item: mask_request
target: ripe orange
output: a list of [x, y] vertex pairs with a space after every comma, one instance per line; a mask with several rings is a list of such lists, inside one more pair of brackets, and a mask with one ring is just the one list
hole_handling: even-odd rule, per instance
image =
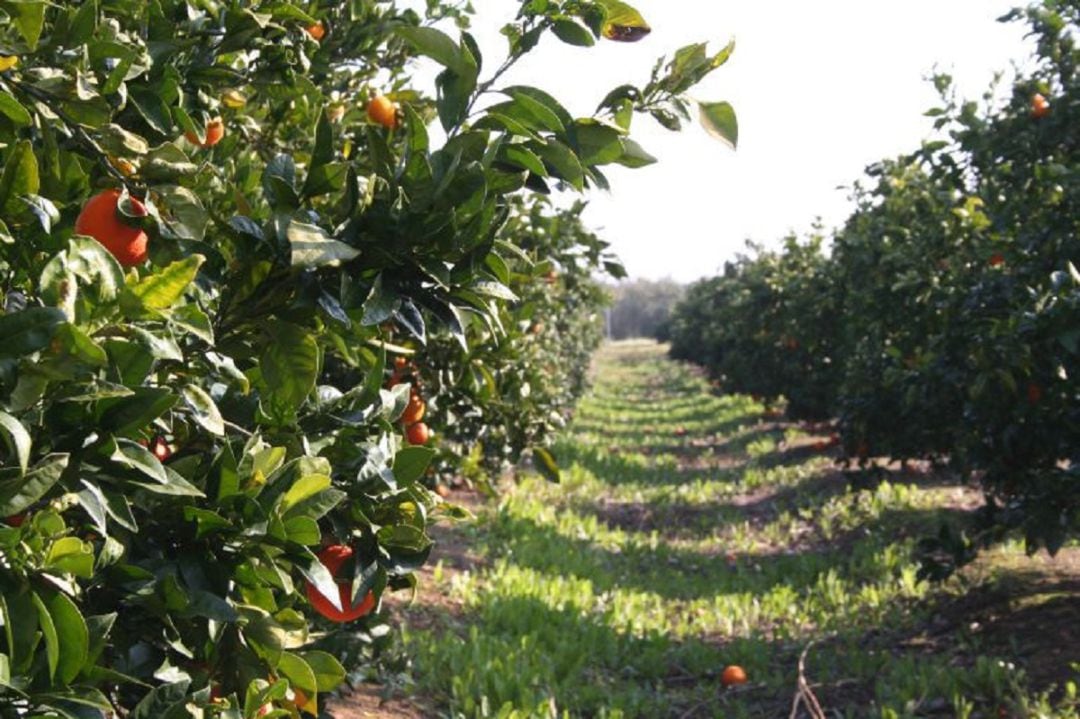
[[745, 684], [748, 680], [747, 674], [743, 668], [737, 665], [729, 665], [723, 671], [721, 677], [721, 682], [723, 686], [729, 686]]
[[1046, 116], [1050, 113], [1051, 106], [1048, 100], [1040, 93], [1037, 93], [1032, 96], [1031, 103], [1031, 110], [1032, 116], [1036, 119], [1040, 119]]
[[413, 425], [421, 421], [425, 415], [426, 405], [424, 401], [417, 392], [413, 392], [411, 396], [408, 404], [403, 414], [402, 419], [407, 425]]
[[172, 450], [164, 437], [156, 436], [150, 446], [150, 450], [155, 457], [161, 462], [165, 462], [172, 454]]
[[326, 26], [320, 21], [305, 28], [305, 31], [316, 41], [320, 41], [326, 36]]
[[[352, 580], [338, 580], [340, 602], [343, 609], [339, 610], [310, 582], [306, 582], [306, 594], [314, 609], [329, 620], [341, 623], [353, 621], [367, 615], [375, 606], [375, 595], [369, 591], [359, 604], [352, 605], [351, 598]], [[341, 568], [353, 555], [352, 547], [344, 545], [329, 545], [318, 553], [318, 559], [336, 579]]]
[[389, 129], [393, 129], [398, 125], [397, 111], [397, 107], [390, 99], [383, 95], [378, 95], [371, 99], [368, 104], [366, 110], [369, 119], [373, 122]]
[[108, 158], [109, 163], [122, 174], [126, 177], [130, 177], [137, 173], [137, 167], [130, 161], [126, 159], [110, 155]]
[[344, 105], [340, 103], [335, 103], [327, 106], [327, 115], [329, 120], [335, 123], [340, 121], [344, 116], [346, 112], [346, 109]]
[[209, 148], [214, 146], [219, 143], [224, 136], [225, 132], [224, 124], [222, 119], [219, 117], [213, 119], [207, 123], [205, 130], [205, 137], [201, 140], [194, 132], [185, 132], [185, 138], [192, 144], [197, 145], [203, 148]]
[[989, 259], [989, 263], [991, 267], [999, 267], [1005, 264], [1005, 259], [1002, 253], [993, 253]]
[[[143, 263], [148, 257], [147, 247], [148, 237], [142, 229], [126, 223], [118, 212], [118, 204], [121, 193], [115, 189], [108, 189], [94, 196], [85, 205], [76, 220], [74, 229], [75, 233], [92, 237], [102, 244], [119, 262], [123, 267], [132, 267]], [[145, 207], [138, 199], [130, 198], [130, 206], [134, 214], [141, 217], [146, 216], [147, 212]]]
[[1026, 392], [1027, 402], [1031, 405], [1036, 405], [1041, 401], [1043, 394], [1043, 390], [1037, 383], [1032, 382], [1028, 384]]
[[439, 483], [435, 485], [434, 492], [442, 498], [446, 498], [450, 496], [451, 492], [450, 488], [444, 484]]
[[430, 430], [426, 424], [422, 422], [418, 422], [408, 427], [406, 432], [406, 436], [409, 443], [413, 445], [423, 445], [427, 444], [431, 437]]

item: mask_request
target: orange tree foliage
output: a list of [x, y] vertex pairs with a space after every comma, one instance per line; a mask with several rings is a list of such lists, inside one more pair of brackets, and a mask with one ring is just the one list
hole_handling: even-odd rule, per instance
[[[0, 712], [2, 716], [281, 717], [315, 711], [375, 639], [379, 616], [354, 607], [411, 586], [432, 545], [425, 528], [431, 514], [450, 510], [421, 481], [436, 455], [451, 470], [477, 441], [500, 463], [532, 450], [551, 475], [558, 469], [542, 447], [582, 385], [577, 370], [552, 363], [584, 360], [590, 338], [575, 331], [597, 311], [589, 272], [619, 269], [570, 213], [563, 216], [531, 198], [554, 191], [605, 187], [604, 165], [646, 165], [653, 160], [629, 135], [632, 117], [645, 112], [672, 129], [690, 117], [691, 103], [681, 95], [728, 57], [694, 44], [661, 63], [642, 87], [625, 85], [603, 95], [595, 116], [578, 118], [539, 88], [499, 84], [504, 72], [548, 34], [576, 45], [641, 38], [649, 29], [637, 11], [616, 0], [523, 2], [506, 28], [507, 60], [489, 68], [456, 5], [428, 1], [425, 15], [372, 0], [88, 0], [76, 3], [15, 0], [0, 3], [0, 517]], [[407, 446], [399, 422], [414, 385], [424, 390], [435, 446]], [[115, 190], [114, 222], [74, 223], [90, 196]], [[699, 107], [708, 130], [734, 142], [735, 116], [724, 102]], [[440, 66], [433, 96], [410, 84], [409, 62], [422, 55]], [[147, 233], [147, 255], [115, 248], [120, 225]], [[373, 93], [395, 103], [394, 122], [373, 123], [365, 110]], [[392, 359], [406, 355], [417, 360], [411, 380], [388, 387]], [[323, 596], [323, 615], [364, 617], [347, 625], [327, 622], [314, 611], [308, 597]], [[328, 544], [344, 562], [328, 569], [317, 557]], [[545, 278], [556, 264], [565, 278], [552, 285]]]
[[[1018, 77], [1003, 108], [955, 100], [947, 76], [936, 77], [944, 105], [929, 112], [945, 139], [928, 142], [914, 154], [874, 165], [853, 194], [857, 209], [829, 241], [790, 239], [779, 251], [761, 252], [730, 265], [726, 273], [691, 288], [673, 323], [673, 353], [706, 364], [729, 389], [789, 399], [792, 413], [812, 417], [838, 416], [848, 457], [928, 458], [951, 465], [961, 478], [980, 481], [988, 496], [979, 540], [991, 541], [1012, 530], [1025, 536], [1030, 552], [1044, 546], [1053, 552], [1080, 529], [1078, 376], [1080, 371], [1080, 182], [1078, 48], [1080, 2], [1053, 0], [1007, 16], [1028, 21], [1038, 45], [1031, 73]], [[976, 540], [947, 531], [924, 546], [935, 574], [973, 556]]]

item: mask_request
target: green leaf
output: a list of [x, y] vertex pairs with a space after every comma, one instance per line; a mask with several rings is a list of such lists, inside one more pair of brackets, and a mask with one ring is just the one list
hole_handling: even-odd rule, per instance
[[129, 96], [133, 106], [139, 114], [154, 131], [163, 136], [170, 135], [173, 123], [171, 111], [159, 94], [146, 87], [129, 87]]
[[318, 474], [310, 474], [299, 478], [285, 494], [282, 500], [281, 508], [284, 513], [295, 505], [331, 487], [332, 483], [330, 476]]
[[302, 328], [287, 322], [275, 321], [267, 326], [267, 342], [260, 360], [260, 369], [274, 401], [282, 404], [287, 411], [294, 412], [304, 403], [314, 387], [318, 376], [319, 360], [319, 349], [315, 339]]
[[421, 446], [411, 446], [398, 451], [394, 458], [392, 469], [395, 478], [399, 485], [404, 486], [419, 480], [427, 469], [436, 453], [433, 449]]
[[595, 120], [580, 120], [575, 123], [575, 134], [577, 141], [578, 153], [583, 165], [589, 166], [606, 164], [618, 161], [624, 153], [622, 142], [625, 131], [616, 126], [602, 123]]
[[311, 551], [305, 548], [304, 554], [296, 563], [297, 568], [309, 583], [314, 585], [315, 589], [326, 598], [335, 609], [342, 610], [340, 594], [337, 583], [329, 571]]
[[550, 140], [542, 144], [533, 147], [542, 158], [555, 176], [567, 182], [576, 189], [580, 191], [584, 189], [584, 171], [578, 158], [567, 146], [555, 140]]
[[93, 545], [76, 537], [64, 537], [53, 542], [48, 551], [44, 565], [46, 569], [59, 573], [69, 573], [81, 578], [89, 579], [94, 577], [94, 560]]
[[59, 644], [59, 654], [57, 672], [59, 680], [66, 685], [71, 684], [78, 676], [87, 662], [89, 646], [89, 634], [86, 622], [76, 605], [71, 599], [61, 592], [56, 592], [45, 602], [55, 627]]
[[152, 314], [172, 308], [183, 296], [194, 280], [205, 259], [202, 255], [196, 254], [175, 262], [143, 279], [136, 284], [125, 288], [121, 297], [121, 307], [129, 317], [138, 318], [148, 312]]
[[394, 314], [400, 305], [401, 301], [400, 297], [384, 279], [384, 275], [380, 273], [376, 278], [368, 295], [363, 304], [363, 313], [361, 324], [365, 326], [370, 326], [380, 324], [390, 319]]
[[602, 26], [602, 33], [606, 39], [622, 42], [635, 42], [645, 37], [651, 30], [641, 14], [634, 8], [628, 4], [619, 0], [595, 0], [605, 11], [605, 20]]
[[0, 516], [9, 516], [21, 513], [45, 496], [48, 492], [59, 480], [63, 472], [67, 468], [70, 458], [68, 454], [58, 453], [46, 456], [22, 477], [0, 483]]
[[32, 51], [35, 49], [42, 33], [45, 11], [47, 4], [44, 0], [5, 0], [0, 6], [11, 16], [11, 20]]
[[586, 27], [574, 21], [565, 19], [560, 19], [553, 22], [552, 30], [557, 37], [562, 41], [571, 45], [585, 47], [590, 47], [595, 44], [594, 37]]
[[196, 524], [196, 537], [200, 539], [205, 536], [220, 531], [227, 531], [233, 529], [233, 525], [226, 519], [215, 512], [194, 507], [189, 506], [184, 508], [184, 517], [186, 521], [194, 521]]
[[21, 475], [25, 475], [28, 470], [31, 447], [31, 437], [21, 422], [10, 414], [0, 411], [0, 432], [10, 453], [15, 455], [19, 465]]
[[97, 412], [98, 419], [97, 428], [99, 432], [111, 433], [120, 436], [130, 435], [145, 428], [155, 419], [173, 407], [179, 399], [171, 390], [161, 387], [136, 387], [128, 396], [104, 399], [98, 403]]
[[318, 681], [312, 667], [299, 655], [286, 652], [282, 654], [278, 669], [289, 681], [292, 688], [300, 688], [311, 700], [319, 692]]
[[316, 682], [318, 692], [322, 693], [333, 691], [343, 682], [346, 676], [346, 671], [339, 661], [332, 655], [321, 651], [309, 651], [299, 654], [313, 671]]
[[33, 593], [26, 588], [19, 591], [7, 591], [0, 594], [0, 609], [3, 613], [4, 634], [12, 665], [19, 671], [23, 671], [31, 666], [39, 639], [39, 615], [33, 600]]
[[156, 687], [147, 694], [143, 698], [132, 712], [128, 715], [128, 719], [163, 719], [175, 708], [185, 706], [190, 680], [185, 679], [177, 682]]
[[330, 163], [333, 159], [334, 153], [332, 125], [324, 108], [320, 114], [316, 125], [315, 142], [309, 165], [309, 173], [324, 165]]
[[360, 255], [359, 250], [345, 243], [334, 239], [322, 228], [314, 225], [296, 221], [291, 221], [286, 232], [291, 251], [291, 264], [295, 267], [313, 267], [336, 266], [354, 259]]
[[289, 541], [306, 546], [313, 546], [319, 544], [322, 537], [318, 522], [310, 517], [304, 516], [297, 516], [285, 520], [284, 525], [285, 533]]
[[17, 125], [26, 127], [31, 124], [32, 120], [31, 115], [21, 103], [12, 95], [5, 91], [0, 91], [0, 113], [6, 116]]
[[638, 168], [657, 163], [657, 159], [646, 151], [635, 141], [630, 138], [622, 138], [621, 142], [623, 153], [617, 160], [618, 164], [633, 168]]
[[489, 280], [478, 280], [469, 285], [469, 289], [477, 295], [514, 302], [519, 299], [516, 294], [500, 282]]
[[552, 453], [546, 449], [538, 447], [533, 447], [533, 452], [536, 467], [547, 480], [554, 483], [559, 483], [561, 480], [561, 473], [556, 460]]
[[209, 222], [209, 214], [199, 198], [194, 192], [184, 187], [173, 185], [155, 186], [158, 199], [158, 208], [167, 211], [162, 214], [162, 233], [171, 238], [200, 242], [204, 240], [207, 226]]
[[475, 77], [477, 70], [476, 62], [470, 55], [465, 53], [452, 38], [436, 28], [430, 27], [399, 27], [395, 31], [418, 52], [430, 58], [459, 75]]
[[168, 467], [165, 467], [167, 482], [163, 484], [152, 482], [141, 482], [129, 480], [129, 484], [139, 487], [147, 491], [164, 496], [187, 497], [204, 497], [205, 495], [200, 489], [189, 482], [182, 475]]
[[164, 484], [169, 481], [164, 467], [155, 455], [146, 448], [134, 441], [120, 437], [105, 445], [105, 451], [109, 453], [109, 459], [127, 468], [136, 470], [157, 482]]
[[38, 615], [38, 622], [45, 640], [47, 663], [50, 679], [54, 679], [58, 668], [60, 652], [56, 629], [50, 613], [38, 594], [32, 593], [31, 598]]
[[8, 157], [3, 173], [0, 177], [0, 206], [13, 213], [19, 211], [18, 198], [24, 195], [36, 195], [40, 189], [40, 178], [37, 160], [34, 154], [32, 144], [26, 139], [15, 144]]
[[700, 103], [700, 120], [703, 126], [709, 134], [727, 144], [734, 149], [737, 145], [738, 137], [738, 127], [736, 115], [733, 107], [728, 102], [719, 102], [717, 103]]
[[192, 411], [194, 420], [207, 431], [218, 436], [224, 436], [225, 432], [224, 420], [219, 409], [210, 395], [200, 387], [193, 385], [188, 385], [182, 391], [182, 396], [185, 402]]

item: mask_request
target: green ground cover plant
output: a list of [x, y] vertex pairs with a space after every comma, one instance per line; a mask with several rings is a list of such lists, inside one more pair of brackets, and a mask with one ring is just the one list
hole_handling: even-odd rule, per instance
[[[594, 367], [595, 385], [557, 449], [567, 468], [561, 486], [533, 477], [514, 483], [501, 498], [477, 505], [479, 521], [450, 531], [446, 544], [476, 548], [468, 562], [435, 561], [434, 593], [405, 611], [405, 635], [421, 699], [446, 717], [788, 717], [797, 685], [799, 657], [808, 649], [804, 670], [814, 694], [833, 717], [1078, 717], [1076, 657], [1056, 630], [1074, 636], [1078, 549], [1029, 560], [1015, 541], [997, 548], [978, 565], [940, 585], [918, 578], [917, 540], [944, 518], [967, 522], [980, 494], [972, 488], [960, 488], [924, 466], [879, 475], [836, 467], [837, 450], [819, 445], [828, 435], [814, 425], [775, 420], [762, 404], [746, 396], [716, 396], [699, 373], [666, 359], [661, 344], [627, 342], [605, 346]], [[730, 664], [746, 669], [748, 684], [724, 688], [721, 674]]]

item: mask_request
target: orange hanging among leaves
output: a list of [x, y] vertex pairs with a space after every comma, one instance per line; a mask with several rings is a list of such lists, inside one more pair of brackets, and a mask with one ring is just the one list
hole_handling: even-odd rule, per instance
[[[147, 248], [148, 238], [144, 230], [124, 221], [119, 213], [118, 206], [121, 193], [116, 189], [109, 189], [98, 194], [87, 201], [75, 222], [75, 233], [92, 237], [104, 246], [118, 261], [125, 268], [139, 265], [147, 259], [148, 253]], [[145, 206], [138, 199], [130, 198], [129, 203], [132, 214], [138, 217], [145, 217], [147, 213]]]

